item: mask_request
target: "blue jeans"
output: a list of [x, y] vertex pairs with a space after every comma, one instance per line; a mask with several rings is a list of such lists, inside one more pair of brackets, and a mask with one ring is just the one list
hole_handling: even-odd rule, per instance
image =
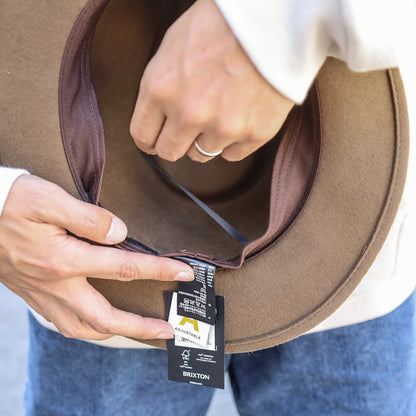
[[[277, 347], [248, 354], [227, 355], [226, 365], [229, 372], [237, 407], [242, 416], [307, 416], [416, 416], [416, 388], [415, 301], [413, 296], [389, 315], [364, 323], [304, 336]], [[167, 381], [167, 355], [163, 350], [141, 350], [111, 349], [76, 340], [70, 340], [41, 326], [31, 316], [28, 379], [25, 400], [26, 415], [31, 416], [106, 416], [110, 415], [131, 416], [204, 415], [214, 394], [212, 389]]]

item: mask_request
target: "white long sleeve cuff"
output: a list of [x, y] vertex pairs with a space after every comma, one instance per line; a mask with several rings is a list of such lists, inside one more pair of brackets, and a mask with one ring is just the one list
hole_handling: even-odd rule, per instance
[[244, 49], [259, 71], [270, 84], [285, 96], [298, 103], [303, 101], [310, 86], [328, 55], [344, 60], [353, 71], [364, 71], [398, 66], [403, 56], [411, 50], [410, 30], [416, 20], [415, 5], [413, 0], [258, 0], [214, 0]]
[[11, 168], [4, 167], [0, 167], [0, 216], [3, 210], [3, 207], [8, 195], [11, 187], [16, 179], [23, 174], [28, 174], [27, 170]]

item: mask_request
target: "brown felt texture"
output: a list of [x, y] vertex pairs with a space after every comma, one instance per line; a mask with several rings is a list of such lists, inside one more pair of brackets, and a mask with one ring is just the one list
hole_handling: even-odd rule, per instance
[[[203, 198], [252, 241], [246, 250], [249, 258], [238, 268], [226, 259], [241, 254], [242, 248], [219, 229], [217, 225], [149, 167], [139, 156], [129, 135], [128, 128], [142, 72], [169, 23], [187, 7], [190, 3], [142, 0], [89, 1], [78, 19], [85, 1], [55, 2], [40, 0], [35, 5], [23, 0], [4, 0], [0, 17], [0, 88], [2, 92], [0, 102], [0, 162], [4, 165], [17, 166], [57, 183], [73, 195], [102, 204], [127, 222], [131, 237], [159, 252], [176, 252], [184, 249], [220, 258], [226, 268], [218, 268], [216, 279], [217, 293], [226, 296], [225, 308], [226, 352], [252, 351], [276, 345], [298, 336], [318, 324], [343, 303], [370, 267], [389, 231], [399, 203], [406, 173], [408, 144], [407, 110], [399, 72], [395, 70], [356, 74], [334, 59], [329, 59], [322, 69], [307, 101], [291, 115], [292, 136], [285, 131], [267, 147], [241, 163], [230, 164], [219, 158], [204, 166], [185, 159], [175, 164], [160, 162], [175, 177]], [[148, 316], [164, 318], [163, 291], [175, 289], [176, 284], [148, 281], [124, 283], [94, 279], [90, 281], [117, 307]], [[315, 174], [314, 167], [316, 143], [320, 144], [320, 160]], [[279, 137], [295, 156], [285, 159]], [[65, 138], [73, 176], [67, 162], [61, 135]], [[297, 189], [305, 172], [308, 176], [306, 183], [314, 185]], [[92, 40], [92, 75], [89, 66], [89, 52]], [[94, 19], [100, 19], [94, 39]], [[91, 169], [88, 176], [78, 176], [85, 169]], [[280, 160], [287, 178], [279, 173]], [[164, 342], [148, 341], [152, 345], [164, 346]], [[264, 245], [266, 250], [253, 257]], [[83, 72], [81, 78], [71, 75]], [[94, 87], [88, 84], [91, 75]]]
[[[100, 109], [103, 117], [106, 145], [106, 160], [100, 202], [122, 218], [129, 226], [131, 236], [160, 253], [187, 250], [209, 254], [223, 258], [229, 258], [239, 254], [242, 248], [194, 203], [147, 164], [137, 150], [129, 132], [129, 125], [137, 94], [139, 80], [151, 53], [157, 28], [166, 30], [166, 23], [158, 18], [157, 8], [143, 7], [147, 2], [124, 0], [109, 5], [98, 25], [93, 46], [93, 59], [92, 72]], [[271, 157], [265, 157], [270, 147], [240, 163], [230, 163], [219, 157], [205, 165], [193, 162], [186, 157], [175, 163], [158, 160], [159, 164], [177, 180], [198, 196], [209, 202], [211, 207], [242, 233], [251, 239], [262, 235], [267, 227], [268, 216]]]
[[73, 195], [78, 195], [69, 171], [60, 137], [60, 128], [58, 102], [58, 89], [60, 68], [63, 51], [74, 22], [85, 4], [83, 0], [64, 2], [51, 6], [51, 1], [41, 0], [35, 3], [22, 0], [4, 0], [1, 5], [0, 22], [0, 36], [2, 40], [0, 64], [0, 89], [1, 93], [0, 106], [0, 138], [2, 145], [0, 156], [0, 164], [7, 166], [28, 168], [31, 173], [52, 181], [62, 186]]

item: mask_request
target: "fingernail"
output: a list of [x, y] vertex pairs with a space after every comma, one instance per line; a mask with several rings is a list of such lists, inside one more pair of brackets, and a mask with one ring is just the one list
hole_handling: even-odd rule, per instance
[[159, 334], [156, 338], [157, 339], [172, 339], [174, 337], [174, 333], [163, 333]]
[[178, 281], [190, 281], [194, 280], [194, 274], [191, 272], [181, 272], [177, 274], [174, 279]]
[[113, 218], [111, 224], [110, 228], [106, 236], [106, 239], [107, 243], [112, 244], [118, 243], [122, 241], [126, 238], [127, 234], [127, 228], [125, 224], [121, 220], [117, 218]]

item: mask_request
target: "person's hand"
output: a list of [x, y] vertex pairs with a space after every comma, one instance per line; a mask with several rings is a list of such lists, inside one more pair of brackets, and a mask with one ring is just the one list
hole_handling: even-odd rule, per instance
[[259, 73], [236, 39], [213, 0], [198, 0], [167, 31], [159, 49], [147, 66], [142, 78], [139, 93], [131, 123], [130, 132], [137, 146], [147, 153], [155, 153], [168, 161], [174, 161], [186, 154], [195, 161], [205, 162], [211, 159], [202, 155], [195, 149], [195, 138], [203, 150], [212, 154], [223, 149], [221, 156], [230, 162], [243, 159], [274, 137], [282, 125], [294, 103], [281, 95]]
[[127, 233], [126, 227], [122, 221], [105, 209], [75, 199], [58, 186], [34, 176], [22, 175], [13, 184], [0, 217], [0, 281], [25, 300], [30, 307], [54, 324], [65, 337], [95, 340], [105, 339], [117, 334], [140, 339], [172, 338], [174, 331], [170, 324], [162, 320], [141, 317], [112, 307], [108, 301], [88, 283], [87, 277], [130, 281], [135, 279], [190, 280], [194, 278], [192, 269], [188, 265], [174, 260], [148, 255], [128, 252], [111, 247], [95, 246], [68, 234], [66, 230], [77, 236], [108, 245], [123, 241]]

